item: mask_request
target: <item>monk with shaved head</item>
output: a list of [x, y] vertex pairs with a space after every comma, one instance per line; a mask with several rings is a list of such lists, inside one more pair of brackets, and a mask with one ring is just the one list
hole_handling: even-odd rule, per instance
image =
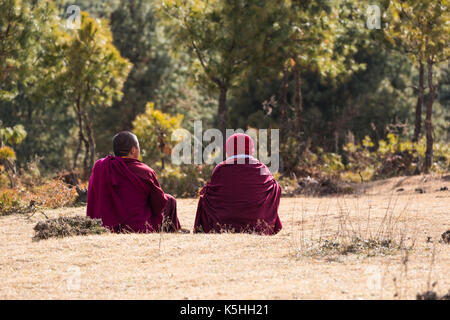
[[104, 226], [115, 232], [131, 232], [144, 233], [161, 231], [172, 232], [187, 232], [180, 225], [177, 215], [175, 198], [163, 191], [153, 170], [139, 160], [140, 150], [138, 139], [133, 133], [126, 131], [117, 134], [113, 139], [113, 145], [114, 155], [98, 160], [95, 164], [89, 181], [87, 215], [92, 218], [101, 219]]

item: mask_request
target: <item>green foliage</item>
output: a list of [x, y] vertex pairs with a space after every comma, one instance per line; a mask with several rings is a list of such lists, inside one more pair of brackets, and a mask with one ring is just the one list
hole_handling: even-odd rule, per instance
[[166, 167], [158, 176], [158, 178], [164, 191], [176, 197], [188, 197], [193, 198], [197, 197], [200, 190], [210, 178], [213, 168], [212, 166], [196, 166], [186, 165], [173, 167], [175, 166]]
[[[424, 172], [428, 173], [432, 165], [433, 157], [433, 145], [434, 141], [432, 120], [433, 108], [436, 92], [436, 87], [433, 82], [433, 78], [435, 75], [434, 66], [447, 62], [450, 57], [450, 48], [449, 44], [450, 36], [450, 26], [448, 23], [450, 16], [447, 0], [420, 0], [402, 1], [399, 0], [395, 1], [391, 1], [388, 12], [390, 26], [386, 33], [386, 37], [393, 47], [400, 48], [406, 53], [412, 62], [419, 62], [420, 70], [424, 73], [424, 64], [427, 68], [427, 80], [429, 92], [426, 104], [426, 116], [425, 125], [427, 141], [427, 147], [424, 165]], [[418, 107], [421, 107], [419, 102], [423, 94], [423, 89], [421, 89], [418, 102]]]
[[[302, 155], [299, 162], [294, 170], [298, 177], [314, 177], [321, 181], [325, 179], [341, 180], [345, 182], [363, 182], [403, 175], [411, 175], [420, 173], [420, 169], [425, 157], [426, 149], [426, 141], [425, 136], [417, 143], [393, 133], [389, 133], [386, 140], [381, 139], [376, 143], [367, 135], [360, 144], [349, 142], [343, 148], [343, 155], [328, 152], [324, 152], [323, 148], [316, 148], [315, 153], [307, 149]], [[434, 148], [435, 160], [431, 168], [432, 172], [443, 173], [450, 171], [450, 146], [445, 143], [435, 143]], [[286, 190], [295, 191], [291, 190], [294, 183], [290, 177], [283, 177], [282, 184]]]
[[133, 120], [140, 114], [144, 112], [147, 101], [154, 101], [156, 108], [172, 115], [179, 113], [184, 115], [183, 127], [191, 129], [193, 120], [203, 119], [212, 125], [213, 115], [212, 108], [216, 108], [216, 104], [210, 97], [208, 91], [197, 85], [191, 72], [192, 60], [191, 56], [187, 53], [177, 50], [174, 44], [176, 38], [171, 35], [170, 30], [163, 20], [155, 14], [155, 4], [146, 0], [140, 0], [134, 1], [122, 0], [119, 5], [112, 13], [110, 17], [112, 31], [115, 45], [123, 56], [133, 62], [133, 67], [124, 85], [122, 99], [114, 103], [112, 107], [103, 113], [99, 114], [99, 119], [96, 124], [96, 140], [100, 154], [106, 154], [110, 152], [111, 136], [120, 131], [131, 129]]
[[[16, 155], [14, 151], [11, 147], [6, 146], [0, 148], [0, 160], [15, 161], [16, 159]], [[0, 172], [2, 171], [1, 169]]]
[[13, 214], [19, 212], [22, 208], [21, 202], [19, 198], [11, 191], [2, 191], [4, 192], [0, 192], [0, 216]]
[[[341, 175], [344, 179], [356, 181], [366, 181], [378, 178], [383, 178], [401, 175], [410, 175], [420, 173], [421, 162], [425, 158], [426, 146], [426, 141], [423, 137], [418, 143], [414, 143], [397, 135], [391, 133], [387, 135], [387, 140], [382, 139], [378, 141], [377, 149], [368, 135], [364, 140], [361, 145], [356, 145], [352, 143], [348, 143], [344, 148], [345, 154], [348, 162], [346, 166], [347, 171]], [[442, 173], [450, 170], [450, 147], [446, 144], [439, 143], [434, 145], [434, 150], [436, 158], [431, 170], [435, 172]]]
[[261, 61], [262, 54], [266, 52], [266, 46], [272, 32], [274, 23], [273, 18], [278, 10], [278, 4], [271, 1], [249, 0], [215, 1], [205, 1], [189, 0], [181, 1], [163, 0], [158, 7], [163, 16], [169, 17], [169, 24], [174, 31], [175, 38], [180, 47], [189, 49], [189, 53], [195, 58], [192, 68], [196, 81], [204, 85], [211, 91], [219, 92], [218, 99], [218, 105], [217, 122], [220, 129], [224, 134], [228, 116], [227, 95], [229, 90], [239, 86], [253, 64]]
[[120, 0], [100, 0], [96, 1], [88, 0], [56, 0], [55, 2], [62, 11], [65, 12], [67, 8], [71, 5], [75, 5], [79, 6], [82, 11], [89, 12], [93, 17], [100, 18], [107, 18], [119, 5]]
[[450, 48], [448, 44], [450, 35], [450, 27], [448, 23], [450, 16], [447, 0], [410, 0], [408, 1], [392, 0], [388, 8], [388, 28], [385, 33], [386, 39], [393, 45], [402, 48], [405, 53], [407, 53], [412, 61], [422, 60], [424, 62], [430, 60], [437, 63], [447, 60], [450, 56]]
[[219, 86], [219, 82], [226, 86], [238, 85], [240, 77], [245, 73], [257, 48], [261, 48], [266, 34], [263, 29], [270, 19], [270, 12], [276, 9], [277, 4], [266, 1], [190, 1], [168, 1], [162, 1], [160, 8], [174, 20], [173, 26], [178, 28], [175, 33], [177, 39], [181, 45], [189, 47], [197, 59], [195, 64], [198, 78], [208, 84]]
[[136, 116], [144, 111], [147, 102], [155, 100], [157, 89], [159, 88], [161, 79], [170, 62], [164, 42], [164, 37], [158, 34], [157, 23], [152, 3], [144, 0], [130, 1], [122, 0], [117, 8], [112, 13], [110, 17], [111, 25], [111, 30], [113, 34], [113, 43], [118, 49], [123, 57], [128, 59], [134, 65], [124, 85], [122, 99], [114, 104], [111, 110], [104, 114], [101, 122], [105, 122], [104, 128], [109, 135], [105, 140], [110, 141], [110, 136], [120, 130], [128, 130]]
[[[25, 175], [27, 182], [56, 169], [72, 169], [73, 163], [84, 158], [84, 166], [111, 151], [111, 136], [121, 130], [130, 130], [135, 118], [145, 111], [148, 100], [156, 104], [148, 116], [154, 120], [139, 132], [146, 161], [166, 163], [172, 146], [166, 135], [177, 126], [191, 129], [193, 120], [203, 120], [204, 129], [219, 125], [231, 128], [281, 128], [281, 163], [286, 175], [294, 171], [299, 176], [340, 176], [347, 180], [364, 181], [381, 177], [419, 172], [426, 148], [423, 139], [413, 146], [410, 142], [417, 94], [417, 61], [430, 62], [436, 89], [436, 98], [427, 123], [433, 122], [432, 136], [435, 141], [432, 171], [448, 171], [449, 114], [448, 57], [448, 2], [444, 0], [378, 1], [382, 12], [382, 30], [369, 30], [365, 25], [368, 2], [352, 0], [287, 1], [247, 0], [218, 1], [188, 0], [93, 0], [55, 1], [0, 0], [0, 117], [3, 127], [12, 129], [22, 123], [26, 137], [17, 130], [2, 129], [3, 155], [24, 173], [28, 163], [37, 157], [43, 160]], [[66, 8], [72, 4], [79, 5], [83, 12], [81, 30], [66, 30], [64, 21], [67, 17]], [[173, 171], [167, 178], [174, 191], [178, 189], [177, 178], [193, 186], [182, 174], [187, 168]], [[406, 129], [392, 137], [389, 128], [400, 123]], [[11, 177], [0, 176], [0, 183], [13, 179], [13, 168], [3, 165], [1, 170], [9, 170]], [[165, 122], [182, 114], [183, 119], [175, 124]], [[432, 96], [426, 88], [424, 100]]]
[[77, 116], [78, 132], [78, 146], [74, 156], [74, 168], [76, 168], [79, 154], [83, 145], [85, 150], [84, 167], [86, 174], [95, 162], [95, 140], [92, 120], [100, 108], [110, 107], [114, 101], [122, 97], [122, 86], [131, 68], [130, 63], [120, 55], [119, 51], [114, 46], [112, 36], [107, 21], [103, 20], [97, 21], [90, 17], [87, 13], [83, 12], [81, 18], [81, 28], [73, 32], [63, 47], [64, 51], [64, 61], [66, 68], [60, 78], [60, 83], [64, 92], [69, 98]]
[[20, 144], [26, 138], [27, 134], [25, 130], [23, 125], [17, 125], [12, 128], [8, 127], [9, 128], [0, 128], [0, 141], [11, 146]]
[[39, 18], [33, 18], [34, 14], [38, 14], [33, 7], [28, 1], [18, 0], [2, 0], [0, 3], [0, 30], [2, 35], [0, 43], [0, 100], [12, 100], [18, 93], [18, 85], [21, 79], [26, 80], [30, 76], [27, 67], [36, 56], [37, 52], [32, 45], [39, 35]]
[[[0, 128], [0, 188], [2, 183], [1, 175], [6, 174], [9, 180], [11, 187], [14, 187], [16, 178], [16, 168], [15, 164], [16, 160], [16, 154], [14, 150], [9, 146], [15, 146], [21, 143], [25, 138], [27, 134], [22, 125], [17, 125], [12, 128]], [[5, 147], [4, 144], [11, 145]]]
[[[365, 8], [362, 4], [351, 1], [311, 1], [285, 1], [286, 11], [290, 26], [289, 42], [286, 50], [288, 54], [287, 58], [293, 58], [293, 68], [298, 64], [304, 69], [316, 68], [325, 77], [335, 78], [339, 76], [347, 76], [360, 69], [364, 69], [366, 64], [355, 61], [351, 56], [357, 52], [357, 43], [364, 40], [369, 32], [362, 26], [365, 17], [361, 14]], [[352, 38], [349, 37], [352, 32]]]
[[179, 114], [173, 117], [158, 110], [155, 110], [154, 103], [148, 103], [144, 114], [139, 115], [133, 123], [134, 133], [139, 137], [140, 141], [143, 159], [146, 161], [154, 162], [161, 159], [161, 167], [164, 168], [165, 159], [170, 156], [172, 147], [174, 146], [171, 137], [174, 130], [180, 128], [183, 116]]
[[23, 165], [36, 155], [45, 157], [43, 163], [47, 166], [55, 167], [60, 166], [64, 154], [63, 150], [69, 133], [71, 119], [67, 111], [66, 97], [58, 91], [58, 74], [64, 69], [61, 46], [65, 39], [55, 7], [51, 1], [1, 0], [0, 5], [0, 53], [0, 93], [0, 117], [6, 127], [12, 127], [18, 123], [23, 124], [28, 135], [21, 145], [16, 147], [18, 162]]
[[66, 92], [74, 99], [83, 99], [86, 107], [105, 106], [110, 106], [114, 100], [121, 97], [121, 87], [131, 67], [127, 60], [121, 57], [119, 52], [112, 43], [112, 35], [109, 29], [107, 21], [103, 20], [98, 21], [91, 18], [88, 14], [83, 12], [81, 17], [82, 23], [80, 29], [72, 32], [69, 40], [64, 44], [65, 62], [67, 68], [63, 74], [64, 86], [68, 87]]

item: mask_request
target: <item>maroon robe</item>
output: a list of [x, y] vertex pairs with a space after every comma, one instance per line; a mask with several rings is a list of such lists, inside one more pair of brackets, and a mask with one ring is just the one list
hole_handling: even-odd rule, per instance
[[[244, 164], [238, 163], [238, 159], [233, 159], [222, 162], [213, 171], [210, 182], [201, 190], [194, 228], [194, 232], [244, 232], [271, 235], [278, 233], [282, 227], [278, 214], [278, 210], [281, 194], [281, 188], [270, 173], [266, 166], [254, 158], [246, 159]], [[262, 175], [261, 171], [265, 171], [266, 175]]]
[[143, 163], [134, 159], [109, 156], [99, 160], [95, 163], [89, 183], [88, 195], [87, 216], [97, 219], [101, 219], [104, 226], [115, 232], [125, 231], [142, 233], [160, 231], [162, 225], [164, 231], [175, 231], [181, 228], [176, 211], [176, 200], [171, 196], [164, 193], [160, 186], [154, 171]]

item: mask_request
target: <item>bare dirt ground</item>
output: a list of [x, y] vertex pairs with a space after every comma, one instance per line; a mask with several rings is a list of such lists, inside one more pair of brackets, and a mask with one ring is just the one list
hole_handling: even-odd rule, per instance
[[[450, 289], [450, 245], [439, 242], [442, 233], [450, 228], [450, 191], [439, 189], [445, 186], [450, 187], [450, 182], [440, 177], [418, 176], [392, 179], [364, 185], [365, 195], [316, 198], [305, 197], [283, 198], [279, 210], [284, 228], [278, 235], [272, 237], [238, 234], [204, 235], [195, 234], [113, 234], [32, 241], [34, 224], [46, 218], [38, 213], [28, 219], [22, 215], [0, 217], [0, 299], [7, 299], [397, 299], [415, 299], [417, 293], [425, 291], [428, 285], [435, 282], [434, 290], [443, 295]], [[313, 256], [304, 253], [320, 239], [339, 234], [357, 234], [362, 237], [376, 237], [382, 230], [393, 239], [402, 239], [407, 246], [415, 244], [412, 250], [399, 250], [390, 255], [377, 255], [370, 257], [360, 254]], [[192, 228], [197, 203], [195, 199], [178, 200], [179, 217], [183, 226]], [[86, 208], [69, 208], [44, 212], [50, 217], [84, 215]], [[416, 188], [422, 188], [425, 193], [417, 193]]]

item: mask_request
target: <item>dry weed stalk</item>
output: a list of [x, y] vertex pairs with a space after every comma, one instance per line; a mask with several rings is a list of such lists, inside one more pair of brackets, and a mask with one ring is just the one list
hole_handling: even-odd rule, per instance
[[[398, 211], [398, 197], [391, 193], [388, 199], [388, 203], [380, 222], [373, 218], [371, 199], [367, 201], [367, 209], [360, 204], [358, 195], [355, 199], [356, 203], [354, 209], [350, 208], [348, 199], [344, 196], [336, 198], [331, 198], [326, 209], [322, 212], [319, 204], [313, 216], [310, 221], [311, 225], [309, 238], [305, 231], [306, 217], [306, 212], [302, 201], [300, 236], [300, 244], [296, 243], [294, 225], [295, 205], [291, 215], [292, 225], [291, 243], [294, 247], [295, 256], [322, 256], [345, 255], [351, 253], [368, 255], [366, 256], [393, 254], [399, 250], [406, 251], [413, 249], [415, 244], [415, 236], [410, 234], [411, 228], [407, 215], [410, 211], [408, 207], [409, 201]], [[331, 233], [327, 231], [327, 217], [333, 199], [336, 201], [338, 222], [336, 230]], [[375, 232], [371, 233], [374, 228]]]

